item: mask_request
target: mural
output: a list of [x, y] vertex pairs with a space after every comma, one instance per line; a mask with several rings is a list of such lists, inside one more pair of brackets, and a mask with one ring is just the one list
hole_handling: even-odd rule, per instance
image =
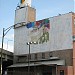
[[20, 3], [26, 5], [31, 6], [31, 0], [20, 0]]
[[49, 41], [49, 33], [50, 25], [48, 17], [47, 19], [40, 20], [35, 22], [31, 22], [26, 25], [26, 26], [29, 30], [30, 28], [29, 33], [30, 40], [34, 42], [34, 41], [38, 43], [39, 44], [41, 44], [45, 42]]

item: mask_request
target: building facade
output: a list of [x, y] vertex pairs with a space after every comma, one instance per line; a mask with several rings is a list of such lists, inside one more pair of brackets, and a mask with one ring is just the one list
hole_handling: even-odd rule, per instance
[[[75, 13], [71, 12], [64, 14], [60, 14], [57, 16], [51, 17], [37, 21], [36, 22], [35, 16], [36, 18], [36, 10], [34, 8], [27, 6], [23, 6], [25, 7], [21, 7], [18, 9], [16, 9], [15, 21], [14, 34], [14, 64], [10, 66], [9, 67], [8, 75], [14, 75], [19, 74], [17, 75], [22, 75], [26, 74], [27, 75], [75, 75]], [[31, 44], [27, 45], [28, 41]], [[35, 42], [36, 42], [36, 44], [32, 43]]]
[[[6, 71], [7, 73], [7, 67], [13, 64], [13, 53], [3, 49], [2, 54], [2, 67], [3, 73], [4, 75]], [[1, 47], [0, 49], [0, 64], [1, 62]]]

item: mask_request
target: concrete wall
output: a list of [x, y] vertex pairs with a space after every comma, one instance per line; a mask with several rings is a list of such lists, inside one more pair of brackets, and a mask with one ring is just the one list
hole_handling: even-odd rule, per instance
[[49, 43], [50, 41], [49, 46], [50, 51], [53, 50], [58, 50], [69, 49], [73, 48], [72, 39], [72, 15], [70, 12], [69, 14], [65, 14], [60, 16], [55, 16], [57, 17], [50, 18], [50, 40]]
[[29, 7], [28, 8], [28, 20], [27, 18], [28, 22], [32, 22], [36, 20], [36, 9]]
[[27, 32], [28, 34], [28, 29], [25, 27], [18, 27], [20, 28], [16, 28], [14, 31], [14, 55], [17, 55], [24, 54], [28, 53], [28, 47], [27, 42], [29, 41], [28, 36]]
[[[12, 60], [13, 62], [13, 53], [9, 51], [3, 49], [2, 52], [2, 58], [5, 60], [3, 61]], [[1, 47], [0, 49], [0, 59], [1, 57]]]
[[15, 11], [15, 24], [23, 22], [26, 22], [27, 23], [28, 11], [28, 7], [26, 6], [25, 8], [17, 9]]
[[24, 6], [26, 7], [20, 8], [15, 10], [15, 24], [23, 22], [28, 23], [28, 22], [32, 22], [36, 20], [36, 10], [33, 8], [28, 6]]
[[[26, 53], [24, 52], [28, 53], [28, 49], [27, 52], [25, 50], [26, 42], [28, 42], [28, 39], [25, 38], [28, 38], [27, 32], [28, 34], [28, 29], [25, 27], [15, 28], [20, 26], [22, 26], [17, 24], [18, 23], [25, 22], [26, 23], [30, 22], [35, 21], [36, 17], [36, 10], [34, 8], [27, 6], [25, 6], [25, 7], [17, 9], [16, 8], [15, 15], [15, 22], [16, 26], [14, 27], [15, 29], [14, 30], [14, 40], [15, 38], [14, 43], [14, 51], [15, 49], [14, 53], [16, 54], [20, 54], [21, 52]], [[27, 50], [27, 47], [26, 48]]]
[[[70, 13], [62, 15], [49, 18], [50, 20], [50, 24], [49, 37], [49, 41], [47, 42], [42, 43], [44, 44], [39, 44], [33, 45], [32, 43], [30, 52], [32, 53], [43, 52], [50, 51], [54, 51], [66, 49], [72, 49], [73, 47], [72, 40], [73, 42], [72, 35], [72, 13]], [[14, 53], [15, 55], [28, 54], [28, 49], [29, 51], [28, 45], [26, 43], [30, 41], [31, 41], [31, 39], [29, 33], [30, 33], [32, 29], [28, 29], [26, 26], [22, 26], [22, 27], [17, 28], [14, 30], [15, 34], [14, 37], [15, 37], [14, 41], [15, 39], [14, 46], [14, 51], [15, 49]]]

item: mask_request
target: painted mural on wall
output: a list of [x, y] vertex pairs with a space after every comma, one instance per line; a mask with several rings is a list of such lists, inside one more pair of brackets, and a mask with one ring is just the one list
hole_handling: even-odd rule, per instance
[[40, 20], [35, 22], [31, 22], [26, 25], [26, 26], [29, 30], [29, 35], [28, 36], [30, 37], [30, 41], [34, 42], [34, 41], [38, 43], [38, 44], [42, 44], [42, 43], [50, 41], [49, 40], [49, 33], [50, 25], [48, 17], [47, 19]]

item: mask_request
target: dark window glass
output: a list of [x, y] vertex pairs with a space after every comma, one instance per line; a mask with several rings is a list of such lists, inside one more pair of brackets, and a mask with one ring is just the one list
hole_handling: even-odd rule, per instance
[[27, 56], [18, 56], [18, 62], [25, 62], [27, 60]]
[[45, 59], [45, 53], [42, 53], [42, 59]]
[[49, 56], [52, 57], [52, 52], [51, 53], [50, 51]]
[[35, 54], [35, 59], [37, 59], [37, 54]]
[[64, 75], [64, 70], [60, 70], [60, 75]]

